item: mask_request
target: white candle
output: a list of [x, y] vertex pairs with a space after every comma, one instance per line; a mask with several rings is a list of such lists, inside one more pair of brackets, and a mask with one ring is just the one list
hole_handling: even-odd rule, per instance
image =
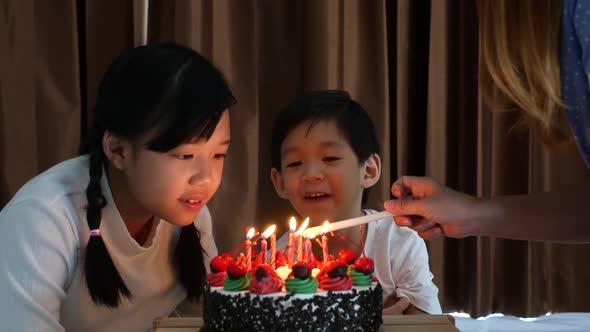
[[[356, 226], [364, 224], [385, 218], [392, 217], [393, 215], [387, 211], [383, 211], [377, 213], [335, 222], [329, 224], [327, 231], [328, 232], [337, 230]], [[321, 232], [323, 226], [316, 226], [306, 230], [306, 233], [312, 232], [317, 233]]]

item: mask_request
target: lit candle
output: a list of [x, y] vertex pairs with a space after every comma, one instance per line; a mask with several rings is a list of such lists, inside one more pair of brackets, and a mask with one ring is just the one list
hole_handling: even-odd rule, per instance
[[294, 217], [291, 217], [289, 224], [290, 224], [289, 236], [289, 240], [287, 248], [287, 252], [288, 266], [292, 267], [293, 262], [294, 246], [293, 248], [294, 242], [295, 235], [294, 237], [294, 235], [296, 227], [296, 221]]
[[328, 245], [327, 238], [326, 234], [328, 230], [329, 222], [326, 220], [323, 225], [323, 229], [321, 239], [322, 246], [323, 262], [325, 264], [327, 263], [328, 255]]
[[303, 260], [302, 259], [303, 249], [303, 239], [302, 234], [305, 230], [307, 227], [309, 223], [309, 218], [306, 218], [303, 223], [299, 229], [295, 234], [295, 238], [296, 237], [298, 242], [297, 243], [298, 246], [297, 251], [297, 261]]
[[307, 233], [307, 238], [305, 242], [305, 256], [304, 261], [307, 261], [308, 264], [311, 264], [312, 260], [312, 254], [313, 256], [312, 248], [312, 244], [311, 239], [315, 238], [315, 234], [313, 233]]
[[251, 243], [250, 239], [254, 236], [255, 230], [254, 228], [250, 228], [246, 236], [246, 272], [249, 273], [251, 269]]
[[272, 225], [264, 231], [262, 235], [261, 246], [262, 260], [262, 264], [266, 264], [267, 260], [266, 258], [267, 250], [267, 243], [266, 238], [267, 238], [273, 233], [274, 233], [276, 226]]

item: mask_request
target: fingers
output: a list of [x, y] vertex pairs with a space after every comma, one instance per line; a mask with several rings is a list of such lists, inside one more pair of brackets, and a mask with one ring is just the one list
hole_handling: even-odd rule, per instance
[[[415, 215], [424, 218], [428, 219], [427, 211], [427, 207], [430, 202], [427, 198], [415, 200], [410, 197], [405, 198], [400, 198], [398, 199], [385, 201], [384, 205], [384, 209], [396, 216], [396, 223], [399, 216], [404, 216]], [[405, 220], [402, 218], [398, 220]]]
[[396, 303], [388, 307], [383, 309], [383, 315], [402, 315], [404, 311], [408, 308], [410, 304], [409, 300], [405, 297], [400, 297]]
[[437, 225], [437, 226], [431, 228], [427, 230], [422, 232], [418, 232], [419, 236], [423, 238], [425, 240], [431, 240], [443, 235], [443, 233], [441, 227]]
[[395, 294], [393, 294], [389, 295], [385, 300], [382, 307], [387, 308], [391, 306], [396, 303], [399, 299]]
[[425, 177], [403, 176], [392, 184], [391, 191], [394, 196], [398, 198], [403, 197], [407, 195], [420, 197], [424, 197], [432, 194], [436, 187], [437, 187], [437, 183], [433, 180], [429, 178]]
[[398, 198], [405, 196], [408, 193], [412, 194], [411, 193], [411, 187], [408, 187], [408, 182], [411, 183], [414, 181], [409, 179], [412, 177], [407, 176], [403, 176], [400, 178], [392, 184], [391, 191], [394, 196]]
[[412, 225], [412, 221], [411, 217], [407, 216], [395, 216], [394, 219], [395, 222], [398, 226], [403, 227], [411, 227]]
[[411, 228], [418, 233], [423, 233], [438, 225], [434, 222], [426, 219], [422, 219], [417, 221], [412, 224]]
[[394, 219], [397, 225], [401, 227], [409, 227], [418, 233], [419, 236], [426, 240], [431, 240], [443, 235], [442, 229], [439, 224], [430, 220], [424, 219], [417, 220], [409, 216], [396, 216]]

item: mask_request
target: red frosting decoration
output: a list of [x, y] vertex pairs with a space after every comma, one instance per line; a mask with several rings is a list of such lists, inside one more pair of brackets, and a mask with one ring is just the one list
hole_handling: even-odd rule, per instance
[[350, 276], [331, 278], [327, 276], [327, 275], [319, 280], [320, 286], [321, 289], [329, 291], [338, 291], [351, 290], [353, 285], [353, 281]]
[[288, 264], [288, 259], [283, 250], [280, 250], [276, 252], [275, 257], [275, 268], [277, 268], [283, 266], [287, 266]]
[[207, 282], [213, 287], [219, 287], [223, 286], [224, 282], [225, 277], [226, 279], [227, 274], [224, 270], [223, 272], [211, 273], [207, 276]]
[[[267, 266], [261, 266], [258, 268], [264, 269], [266, 273], [259, 273], [259, 271], [255, 271], [255, 277], [251, 278], [249, 289], [250, 292], [256, 294], [266, 294], [278, 292], [282, 290], [283, 285], [283, 281], [278, 275], [275, 271]], [[264, 276], [260, 278], [256, 275]]]

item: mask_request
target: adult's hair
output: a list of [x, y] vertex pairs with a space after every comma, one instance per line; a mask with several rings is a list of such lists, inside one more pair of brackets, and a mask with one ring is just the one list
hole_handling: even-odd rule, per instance
[[557, 120], [564, 107], [561, 95], [560, 62], [560, 37], [563, 2], [558, 0], [478, 0], [480, 57], [479, 66], [480, 88], [484, 102], [493, 110], [519, 109], [523, 115], [522, 119], [531, 127], [538, 128], [544, 143], [549, 147], [566, 141], [566, 136], [558, 129]]

